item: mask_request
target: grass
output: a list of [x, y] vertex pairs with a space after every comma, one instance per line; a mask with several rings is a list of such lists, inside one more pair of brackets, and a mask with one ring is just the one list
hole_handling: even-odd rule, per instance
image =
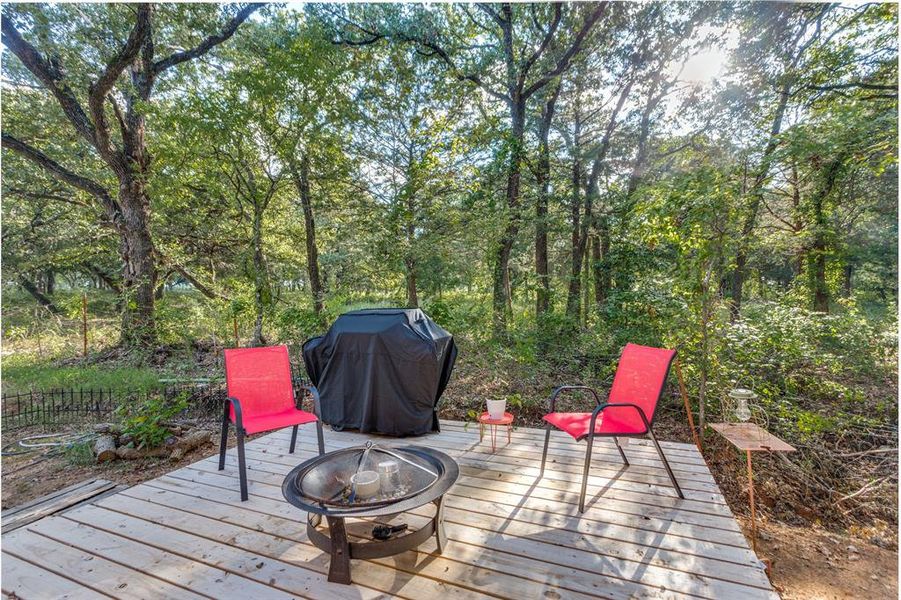
[[92, 442], [87, 441], [83, 441], [64, 447], [63, 452], [64, 457], [69, 464], [76, 466], [88, 466], [96, 463], [92, 448]]
[[0, 373], [4, 392], [26, 391], [30, 389], [75, 388], [107, 388], [144, 390], [159, 386], [160, 374], [152, 368], [108, 365], [60, 366], [49, 362], [34, 362], [33, 357], [25, 355], [13, 355], [4, 357]]

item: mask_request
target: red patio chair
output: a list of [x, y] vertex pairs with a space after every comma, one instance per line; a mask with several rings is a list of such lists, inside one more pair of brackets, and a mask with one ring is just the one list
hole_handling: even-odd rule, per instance
[[[583, 512], [594, 436], [612, 436], [626, 467], [629, 463], [617, 437], [635, 437], [647, 435], [653, 442], [679, 498], [685, 497], [652, 430], [657, 404], [662, 394], [671, 365], [677, 351], [642, 346], [630, 343], [624, 347], [607, 401], [602, 403], [598, 394], [594, 389], [586, 386], [562, 386], [555, 389], [549, 400], [550, 413], [543, 417], [547, 424], [541, 467], [541, 476], [544, 472], [552, 426], [561, 429], [578, 441], [588, 438], [578, 511]], [[559, 395], [570, 390], [588, 390], [594, 397], [597, 407], [591, 412], [567, 413], [555, 413], [555, 405]]]
[[321, 414], [319, 395], [315, 387], [306, 385], [300, 386], [309, 392], [313, 400], [313, 413], [307, 412], [297, 406], [295, 396], [287, 347], [283, 346], [228, 349], [224, 350], [228, 402], [224, 403], [219, 462], [219, 471], [224, 469], [229, 422], [234, 423], [236, 431], [241, 495], [242, 502], [248, 500], [244, 445], [244, 436], [250, 434], [293, 426], [289, 452], [294, 453], [299, 425], [316, 422], [319, 454], [324, 454], [324, 443], [321, 423], [317, 416]]

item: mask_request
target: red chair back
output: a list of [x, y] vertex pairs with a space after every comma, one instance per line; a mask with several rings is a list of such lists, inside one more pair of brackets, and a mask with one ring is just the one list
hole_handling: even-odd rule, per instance
[[[267, 347], [225, 349], [225, 365], [228, 396], [239, 399], [243, 418], [277, 413], [294, 408], [295, 404], [288, 351], [286, 345]], [[230, 406], [230, 416], [234, 422], [234, 411]]]
[[[629, 403], [637, 405], [643, 409], [649, 423], [653, 423], [655, 411], [668, 375], [671, 364], [677, 351], [643, 346], [629, 343], [625, 347], [622, 353], [608, 398], [609, 403]], [[617, 409], [617, 418], [621, 421], [631, 423], [640, 428], [644, 427], [641, 417], [632, 409]]]

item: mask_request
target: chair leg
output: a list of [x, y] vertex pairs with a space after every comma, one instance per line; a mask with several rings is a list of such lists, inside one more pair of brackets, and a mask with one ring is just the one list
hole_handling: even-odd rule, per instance
[[651, 428], [648, 432], [662, 461], [670, 479], [680, 499], [684, 499], [684, 495], [665, 456], [659, 443]]
[[292, 435], [290, 444], [289, 453], [294, 453], [295, 449], [298, 431], [298, 425], [294, 425], [292, 429]]
[[237, 450], [238, 456], [241, 498], [242, 501], [248, 501], [248, 491], [246, 470], [244, 442], [244, 432], [242, 428], [236, 426], [237, 442]]
[[624, 463], [627, 467], [631, 465], [630, 464], [619, 442], [618, 437], [614, 436], [613, 438], [616, 446], [621, 456]]
[[317, 436], [319, 455], [323, 455], [325, 452], [323, 430], [321, 421], [317, 420], [316, 422]]
[[579, 512], [584, 514], [584, 508], [587, 485], [587, 478], [589, 473], [593, 444], [593, 436], [589, 435], [587, 442], [586, 453], [583, 472], [583, 477], [581, 486], [579, 506]]
[[549, 444], [549, 440], [551, 429], [551, 424], [547, 422], [546, 427], [546, 432], [543, 450], [541, 463], [540, 476], [543, 476]]
[[228, 405], [226, 403], [225, 413], [222, 420], [219, 462], [218, 470], [224, 470], [227, 446], [227, 441], [229, 424], [228, 411]]

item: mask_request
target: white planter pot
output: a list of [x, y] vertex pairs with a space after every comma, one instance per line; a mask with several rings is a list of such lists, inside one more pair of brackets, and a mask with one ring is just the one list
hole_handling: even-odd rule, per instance
[[489, 414], [492, 419], [502, 419], [505, 412], [506, 400], [487, 400], [487, 409]]

